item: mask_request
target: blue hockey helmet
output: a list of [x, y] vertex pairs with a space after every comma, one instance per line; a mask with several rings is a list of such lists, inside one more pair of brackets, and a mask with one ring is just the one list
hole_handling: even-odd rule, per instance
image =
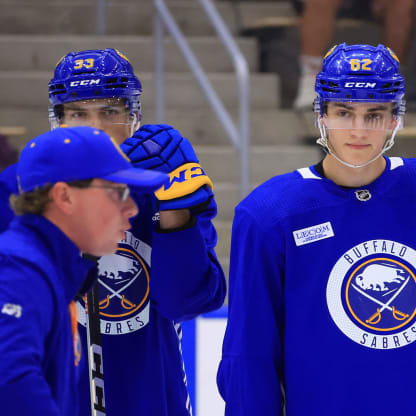
[[315, 89], [317, 96], [315, 103], [315, 110], [323, 111], [323, 103], [328, 101], [343, 102], [365, 101], [372, 102], [396, 102], [404, 113], [404, 104], [405, 84], [404, 79], [399, 70], [399, 60], [391, 49], [380, 44], [376, 47], [368, 45], [349, 45], [342, 43], [331, 48], [324, 57], [322, 70], [316, 77]]
[[52, 128], [57, 127], [57, 119], [61, 116], [57, 110], [59, 106], [69, 102], [108, 98], [117, 98], [124, 99], [129, 108], [132, 115], [134, 114], [137, 121], [141, 120], [141, 111], [140, 96], [142, 92], [141, 83], [134, 73], [133, 68], [126, 56], [115, 49], [108, 48], [103, 50], [86, 50], [78, 52], [71, 52], [60, 59], [55, 67], [54, 75], [48, 85], [50, 106], [49, 116]]

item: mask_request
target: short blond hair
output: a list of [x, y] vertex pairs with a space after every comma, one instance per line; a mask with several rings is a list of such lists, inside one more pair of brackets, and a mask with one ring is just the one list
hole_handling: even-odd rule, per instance
[[[24, 192], [20, 194], [12, 194], [9, 199], [10, 205], [16, 215], [32, 214], [39, 215], [43, 215], [48, 205], [52, 200], [50, 197], [49, 192], [55, 184], [48, 184], [29, 192]], [[83, 188], [89, 187], [93, 179], [89, 179], [85, 180], [82, 180], [67, 182], [68, 185], [72, 187]]]
[[12, 194], [9, 199], [10, 205], [12, 209], [16, 215], [30, 214], [41, 215], [43, 214], [48, 204], [51, 200], [49, 195], [49, 191], [50, 191], [53, 185], [48, 184], [40, 188], [35, 189], [34, 191], [21, 193], [22, 194]]

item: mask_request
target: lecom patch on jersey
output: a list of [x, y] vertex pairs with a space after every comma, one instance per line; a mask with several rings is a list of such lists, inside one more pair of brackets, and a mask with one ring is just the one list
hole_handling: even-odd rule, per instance
[[324, 239], [329, 238], [335, 236], [330, 222], [320, 224], [316, 225], [306, 228], [294, 231], [293, 233], [296, 245], [299, 246], [315, 242]]

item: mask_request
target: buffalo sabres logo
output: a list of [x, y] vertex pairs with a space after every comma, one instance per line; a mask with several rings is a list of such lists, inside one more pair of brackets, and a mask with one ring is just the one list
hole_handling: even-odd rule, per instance
[[[101, 333], [111, 335], [120, 335], [136, 331], [144, 327], [149, 321], [149, 285], [150, 279], [149, 272], [151, 248], [147, 244], [136, 238], [131, 232], [126, 232], [126, 238], [119, 243], [118, 250], [114, 255], [104, 256], [98, 260], [98, 279], [100, 295], [100, 303]], [[86, 321], [84, 306], [81, 302], [78, 308], [80, 321], [84, 326]]]
[[332, 318], [338, 327], [343, 333], [354, 341], [366, 347], [378, 349], [390, 349], [402, 347], [416, 341], [416, 251], [409, 247], [389, 240], [370, 240], [354, 247], [348, 251], [337, 261], [330, 274], [327, 287], [327, 303]]

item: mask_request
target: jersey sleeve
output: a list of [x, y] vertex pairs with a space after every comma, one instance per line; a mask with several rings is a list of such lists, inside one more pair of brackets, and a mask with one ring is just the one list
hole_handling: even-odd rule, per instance
[[[32, 287], [31, 291], [19, 278], [18, 274], [23, 273], [27, 275], [28, 271], [15, 264], [13, 268], [2, 268], [3, 278], [6, 274], [9, 280], [14, 280], [13, 284], [7, 283], [4, 278], [0, 279], [0, 389], [1, 416], [23, 415], [28, 416], [59, 416], [59, 411], [44, 376], [42, 365], [42, 359], [44, 351], [45, 334], [48, 330], [52, 313], [51, 298], [44, 293], [43, 288], [47, 293], [47, 288]], [[30, 281], [30, 275], [26, 281]]]
[[233, 224], [230, 265], [229, 316], [223, 346], [222, 358], [217, 377], [218, 388], [226, 404], [225, 416], [282, 415], [283, 402], [280, 385], [283, 371], [282, 355], [283, 306], [282, 297], [284, 257], [282, 253], [283, 240], [274, 232], [263, 230], [262, 225], [245, 210], [237, 207]]
[[169, 233], [161, 233], [155, 232], [153, 238], [151, 291], [153, 304], [163, 316], [171, 320], [180, 321], [191, 319], [200, 314], [214, 310], [223, 305], [226, 292], [226, 286], [224, 274], [215, 254], [215, 247], [217, 240], [216, 230], [211, 220], [216, 215], [216, 202], [212, 199], [208, 208], [197, 215], [195, 226]]

